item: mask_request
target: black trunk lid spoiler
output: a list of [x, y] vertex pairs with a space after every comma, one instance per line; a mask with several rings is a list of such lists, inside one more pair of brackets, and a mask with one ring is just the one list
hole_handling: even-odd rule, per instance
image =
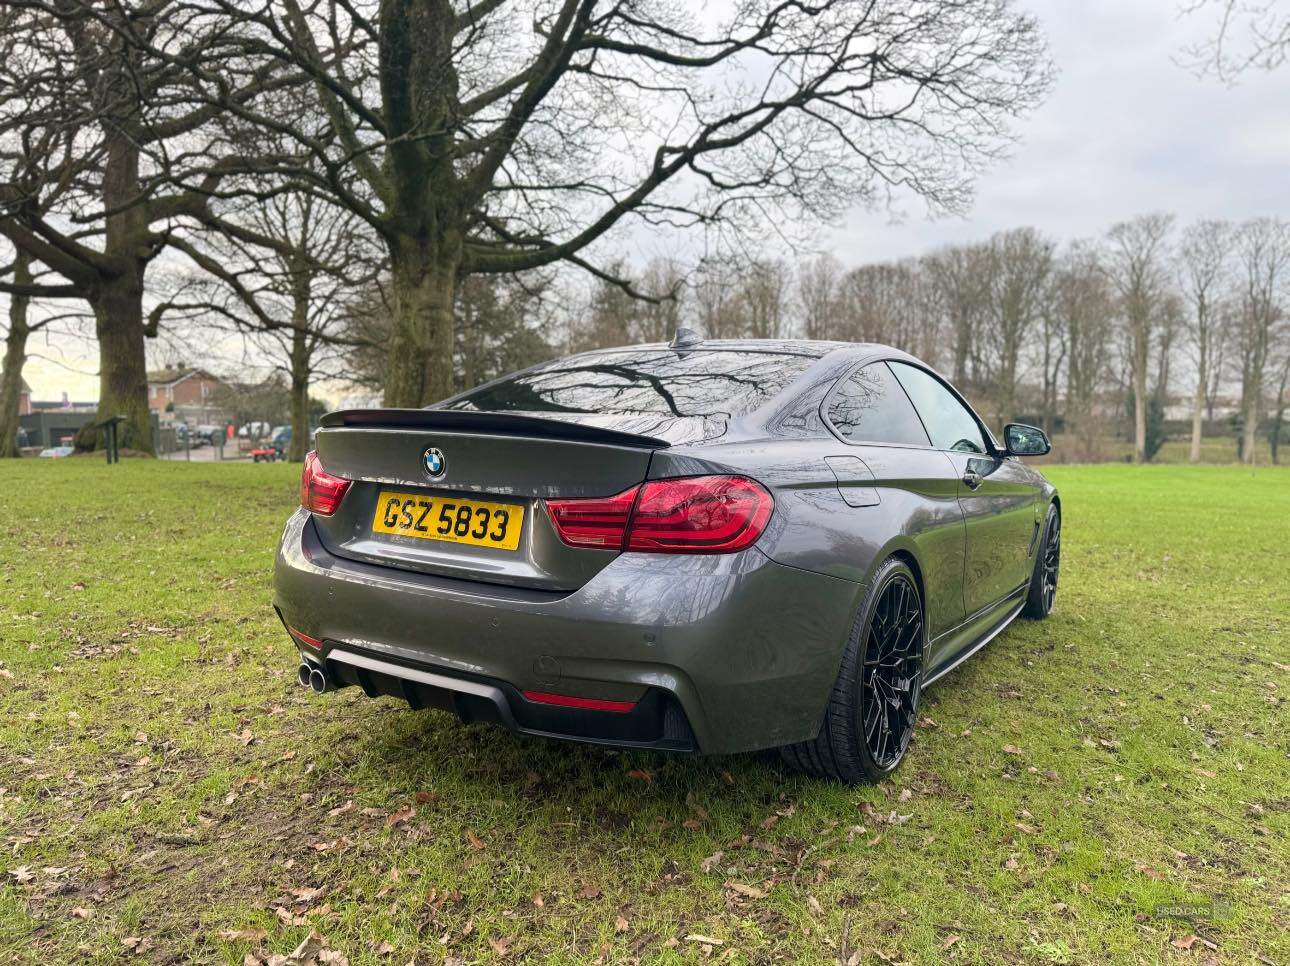
[[341, 410], [329, 413], [322, 418], [320, 428], [336, 428], [341, 427], [438, 429], [537, 438], [559, 439], [647, 449], [667, 448], [671, 444], [659, 438], [607, 429], [579, 422], [502, 413], [489, 413], [455, 410], [383, 408]]

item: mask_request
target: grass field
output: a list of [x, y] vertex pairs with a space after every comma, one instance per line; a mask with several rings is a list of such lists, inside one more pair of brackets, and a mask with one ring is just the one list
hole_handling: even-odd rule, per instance
[[710, 759], [615, 753], [525, 739], [349, 691], [316, 699], [296, 687], [293, 649], [269, 608], [272, 549], [295, 498], [295, 467], [73, 462], [0, 462], [0, 962], [261, 961], [293, 950], [314, 929], [351, 963], [720, 961], [739, 962], [1288, 962], [1290, 911], [1290, 471], [1225, 467], [1051, 467], [1065, 502], [1065, 562], [1056, 614], [1046, 623], [1019, 623], [928, 693], [911, 757], [889, 785], [849, 790], [786, 773], [771, 756]]
[[[1234, 464], [1238, 462], [1235, 438], [1210, 436], [1203, 439], [1200, 454], [1200, 462], [1204, 464]], [[1131, 462], [1133, 447], [1131, 442], [1121, 437], [1102, 437], [1097, 440], [1094, 455], [1089, 462]], [[1187, 464], [1190, 459], [1190, 436], [1182, 437], [1174, 436], [1167, 439], [1152, 460], [1158, 464]], [[1073, 437], [1058, 435], [1052, 439], [1053, 454], [1037, 462], [1045, 464], [1080, 462], [1081, 444]], [[1254, 449], [1256, 465], [1267, 466], [1271, 464], [1271, 449], [1268, 439], [1262, 435], [1257, 439]], [[1279, 457], [1282, 464], [1286, 464], [1289, 442], [1280, 451]]]

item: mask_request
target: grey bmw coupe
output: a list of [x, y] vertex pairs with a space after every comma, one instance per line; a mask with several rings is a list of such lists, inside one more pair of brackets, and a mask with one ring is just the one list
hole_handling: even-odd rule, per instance
[[683, 329], [672, 342], [585, 353], [517, 372], [422, 410], [348, 410], [325, 416], [303, 472], [300, 507], [285, 528], [275, 566], [275, 606], [300, 655], [299, 680], [319, 692], [349, 686], [455, 712], [464, 721], [493, 720], [516, 732], [624, 747], [726, 754], [779, 747], [788, 762], [809, 773], [847, 782], [879, 780], [897, 768], [910, 744], [922, 690], [986, 644], [1020, 614], [1043, 619], [1053, 607], [1060, 559], [1060, 500], [1051, 484], [1016, 459], [1049, 451], [1044, 432], [1018, 423], [1004, 427], [1002, 445], [950, 384], [914, 357], [882, 345], [795, 341], [706, 341]]

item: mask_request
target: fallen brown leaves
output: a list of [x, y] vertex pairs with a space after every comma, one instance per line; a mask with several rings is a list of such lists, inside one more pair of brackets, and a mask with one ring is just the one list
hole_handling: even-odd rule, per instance
[[416, 814], [416, 809], [412, 806], [408, 806], [398, 809], [387, 817], [385, 823], [387, 827], [392, 827], [410, 821]]
[[725, 889], [734, 894], [745, 898], [758, 900], [766, 898], [767, 892], [756, 887], [733, 881], [728, 881], [723, 884]]

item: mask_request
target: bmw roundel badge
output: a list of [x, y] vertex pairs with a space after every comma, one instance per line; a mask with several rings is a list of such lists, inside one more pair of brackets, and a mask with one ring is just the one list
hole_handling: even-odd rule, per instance
[[435, 447], [431, 447], [426, 449], [423, 455], [423, 465], [430, 479], [438, 481], [444, 477], [447, 465], [445, 456], [441, 450]]

